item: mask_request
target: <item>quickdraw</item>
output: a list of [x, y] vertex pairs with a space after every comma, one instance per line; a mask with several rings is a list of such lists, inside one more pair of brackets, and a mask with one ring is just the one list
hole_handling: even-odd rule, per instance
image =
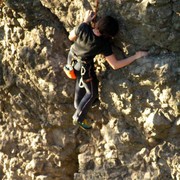
[[80, 88], [84, 88], [84, 83], [88, 83], [88, 82], [92, 81], [92, 77], [90, 77], [87, 79], [83, 79], [83, 77], [85, 74], [87, 70], [86, 69], [82, 64], [81, 71], [81, 77], [79, 82], [79, 86]]

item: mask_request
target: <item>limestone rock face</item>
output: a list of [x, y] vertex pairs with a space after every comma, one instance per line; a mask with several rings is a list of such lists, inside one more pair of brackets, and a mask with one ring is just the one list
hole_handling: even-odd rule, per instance
[[99, 94], [100, 105], [90, 110], [87, 117], [94, 120], [93, 129], [89, 131], [82, 130], [72, 125], [72, 116], [74, 112], [73, 102], [74, 86], [74, 81], [67, 78], [62, 69], [66, 62], [67, 53], [71, 43], [68, 39], [68, 32], [76, 25], [82, 22], [86, 9], [95, 9], [95, 1], [66, 0], [32, 0], [5, 0], [0, 2], [0, 128], [0, 179], [5, 180], [62, 180], [119, 179], [127, 180], [132, 179], [161, 179], [165, 180], [174, 179], [180, 179], [180, 148], [180, 111], [180, 83], [179, 79], [180, 69], [180, 2], [176, 0], [122, 0], [99, 0], [98, 17], [109, 14], [116, 17], [119, 22], [121, 31], [113, 41], [113, 49], [118, 58], [122, 58], [121, 48], [127, 56], [141, 49], [150, 50], [149, 56], [138, 60], [127, 67], [115, 71], [111, 69], [102, 56], [96, 56], [95, 61], [97, 74], [100, 81]]

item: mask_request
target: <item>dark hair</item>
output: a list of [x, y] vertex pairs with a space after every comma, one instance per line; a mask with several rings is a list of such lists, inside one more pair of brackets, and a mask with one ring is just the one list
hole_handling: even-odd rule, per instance
[[118, 21], [114, 18], [110, 16], [107, 16], [103, 17], [99, 20], [98, 21], [96, 24], [96, 26], [95, 26], [103, 36], [108, 37], [113, 37], [117, 34], [119, 30], [119, 26]]

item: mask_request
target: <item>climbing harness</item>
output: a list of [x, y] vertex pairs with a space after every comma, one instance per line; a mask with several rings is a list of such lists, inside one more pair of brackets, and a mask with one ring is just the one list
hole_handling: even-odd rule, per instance
[[[72, 54], [73, 57], [72, 62], [73, 60], [73, 59], [78, 61], [81, 65], [81, 77], [79, 83], [79, 87], [83, 88], [84, 87], [83, 83], [85, 82], [86, 83], [91, 81], [92, 79], [91, 77], [87, 79], [84, 80], [83, 77], [85, 75], [86, 71], [86, 69], [83, 64], [86, 64], [86, 62], [84, 62], [82, 58], [74, 54]], [[73, 64], [69, 64], [65, 65], [63, 69], [66, 75], [71, 79], [75, 79], [77, 78], [75, 73], [74, 70], [74, 64], [72, 63]], [[97, 15], [99, 3], [99, 0], [95, 0], [95, 10], [94, 8], [95, 19], [94, 17], [92, 24], [93, 22], [92, 26], [94, 26], [97, 19]]]

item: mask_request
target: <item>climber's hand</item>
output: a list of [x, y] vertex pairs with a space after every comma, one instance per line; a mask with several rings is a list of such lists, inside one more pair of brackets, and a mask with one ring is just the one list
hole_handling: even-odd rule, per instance
[[136, 57], [136, 59], [138, 59], [142, 57], [144, 57], [148, 55], [148, 52], [146, 51], [137, 51], [135, 55]]
[[87, 10], [85, 14], [84, 21], [86, 23], [90, 23], [96, 16], [96, 15], [93, 11], [89, 10], [88, 11]]

